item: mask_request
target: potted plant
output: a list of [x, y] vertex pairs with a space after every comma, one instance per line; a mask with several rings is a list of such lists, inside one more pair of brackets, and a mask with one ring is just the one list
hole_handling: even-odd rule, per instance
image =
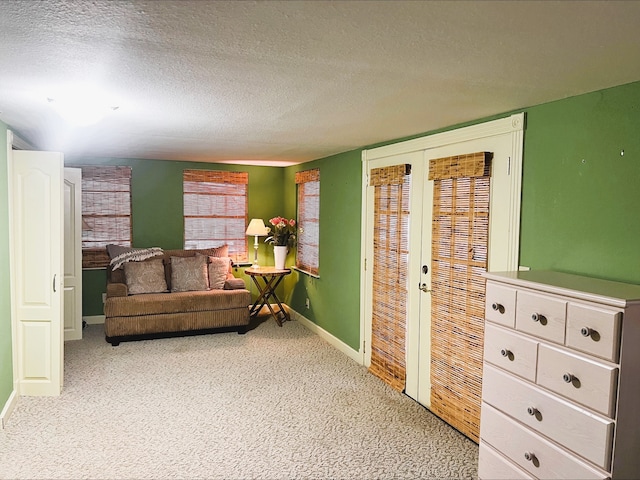
[[293, 219], [288, 219], [278, 216], [269, 220], [269, 222], [272, 226], [270, 229], [270, 234], [265, 240], [265, 242], [274, 245], [275, 268], [279, 269], [284, 269], [288, 247], [295, 245], [296, 237], [296, 221]]

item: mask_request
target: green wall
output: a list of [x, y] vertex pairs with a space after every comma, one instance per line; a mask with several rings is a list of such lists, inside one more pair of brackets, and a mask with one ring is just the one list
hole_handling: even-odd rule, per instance
[[521, 264], [537, 269], [551, 269], [640, 284], [640, 213], [640, 82], [629, 84], [527, 109], [527, 124], [525, 134], [521, 236]]
[[9, 227], [7, 162], [7, 125], [0, 121], [0, 260], [0, 308], [0, 411], [4, 407], [13, 389], [12, 341], [11, 326], [11, 308], [9, 258], [9, 237], [8, 233]]
[[[250, 218], [257, 217], [267, 219], [279, 214], [282, 209], [283, 199], [281, 193], [283, 182], [283, 168], [155, 160], [66, 157], [64, 165], [69, 167], [93, 164], [130, 166], [132, 170], [131, 188], [132, 204], [133, 245], [137, 247], [157, 246], [166, 249], [176, 249], [183, 248], [183, 169], [201, 169], [243, 171], [249, 172], [248, 201], [248, 210]], [[103, 315], [102, 294], [105, 290], [107, 272], [103, 269], [83, 270], [83, 316]], [[271, 253], [265, 244], [261, 243], [259, 250], [259, 261], [263, 264], [272, 263]], [[249, 254], [253, 258], [253, 241], [250, 241]]]
[[[310, 320], [348, 345], [357, 350], [359, 343], [360, 236], [361, 222], [361, 150], [355, 150], [312, 162], [286, 168], [285, 180], [285, 203], [288, 214], [294, 216], [296, 199], [295, 172], [315, 168], [320, 170], [320, 226], [319, 279], [298, 272], [292, 277], [297, 280], [288, 291], [287, 304]], [[311, 308], [306, 309], [305, 302], [308, 297]]]

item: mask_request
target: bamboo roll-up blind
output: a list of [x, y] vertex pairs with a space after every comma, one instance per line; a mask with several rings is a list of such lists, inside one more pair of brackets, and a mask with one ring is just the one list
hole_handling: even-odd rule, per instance
[[[480, 406], [482, 382], [482, 363], [484, 336], [484, 313], [485, 283], [481, 275], [487, 267], [490, 185], [490, 176], [459, 177], [434, 180], [434, 201], [432, 235], [432, 255], [431, 410], [447, 422], [476, 442], [479, 438]], [[489, 154], [481, 153], [488, 160], [478, 172], [488, 171]], [[446, 168], [437, 168], [441, 173]]]
[[409, 218], [410, 165], [400, 165], [372, 170], [370, 183], [374, 188], [374, 237], [373, 267], [371, 361], [370, 372], [380, 378], [398, 391], [404, 391], [406, 380], [406, 324], [408, 285], [407, 287]]
[[204, 170], [184, 170], [183, 175], [184, 223], [184, 249], [194, 249], [218, 247], [225, 244], [229, 245], [229, 255], [235, 262], [246, 261], [248, 257], [247, 248], [247, 238], [245, 234], [247, 222], [247, 196], [248, 172], [240, 172]]
[[297, 244], [296, 267], [301, 270], [316, 276], [319, 275], [319, 256], [320, 196], [320, 173], [319, 169], [312, 169], [295, 173], [295, 182], [298, 186], [298, 221]]
[[131, 168], [126, 166], [82, 166], [82, 213], [83, 225], [82, 238], [83, 268], [103, 268], [109, 264], [109, 259], [105, 245], [112, 244], [131, 247], [132, 234], [131, 209]]

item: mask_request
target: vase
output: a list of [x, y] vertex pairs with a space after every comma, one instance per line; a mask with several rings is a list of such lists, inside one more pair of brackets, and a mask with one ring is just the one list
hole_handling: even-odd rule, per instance
[[285, 269], [285, 264], [288, 248], [287, 246], [274, 246], [274, 250], [275, 266], [276, 269]]

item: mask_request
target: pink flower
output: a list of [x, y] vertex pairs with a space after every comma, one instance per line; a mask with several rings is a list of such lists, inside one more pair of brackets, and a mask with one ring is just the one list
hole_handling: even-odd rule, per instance
[[280, 246], [290, 246], [295, 244], [296, 236], [296, 222], [293, 218], [289, 220], [281, 216], [277, 216], [270, 219], [269, 222], [273, 227], [271, 234], [264, 242]]

